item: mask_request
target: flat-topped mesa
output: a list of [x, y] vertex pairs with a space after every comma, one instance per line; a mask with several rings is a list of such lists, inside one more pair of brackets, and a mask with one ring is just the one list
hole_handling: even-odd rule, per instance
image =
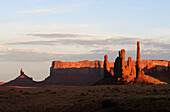
[[[103, 63], [105, 62], [98, 60], [93, 61], [85, 60], [84, 61], [70, 62], [55, 61], [52, 62], [52, 64], [51, 68], [54, 69], [59, 69], [74, 68], [88, 68], [86, 67], [91, 68], [103, 68]], [[111, 67], [113, 65], [112, 63]]]
[[104, 58], [104, 77], [109, 77], [113, 76], [113, 70], [110, 69], [110, 64], [108, 60], [108, 55], [105, 55]]

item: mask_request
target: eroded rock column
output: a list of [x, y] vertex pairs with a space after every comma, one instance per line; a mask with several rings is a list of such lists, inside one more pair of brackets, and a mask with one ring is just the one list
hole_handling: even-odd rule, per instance
[[143, 74], [141, 69], [140, 62], [140, 41], [137, 41], [137, 54], [136, 67], [136, 76], [137, 78], [140, 77], [138, 78], [142, 77], [142, 73]]
[[20, 73], [20, 75], [24, 75], [23, 68], [21, 68]]
[[125, 49], [121, 49], [121, 69], [122, 75], [121, 73], [122, 77], [123, 78], [127, 77], [125, 75]]
[[113, 76], [114, 73], [113, 70], [110, 69], [110, 64], [108, 60], [108, 55], [105, 55], [104, 58], [104, 77], [109, 77]]

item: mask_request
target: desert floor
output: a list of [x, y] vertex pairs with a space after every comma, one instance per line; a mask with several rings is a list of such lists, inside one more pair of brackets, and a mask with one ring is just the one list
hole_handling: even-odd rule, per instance
[[68, 86], [48, 86], [32, 88], [9, 87], [0, 87], [0, 112], [114, 112], [124, 112], [122, 111], [129, 112], [170, 112], [170, 84], [166, 85], [113, 85], [91, 86], [82, 87]]

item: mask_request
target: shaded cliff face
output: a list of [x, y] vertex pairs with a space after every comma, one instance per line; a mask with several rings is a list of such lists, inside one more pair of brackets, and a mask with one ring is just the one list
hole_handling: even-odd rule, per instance
[[[166, 64], [169, 66], [157, 65], [154, 63], [152, 63], [146, 67], [145, 72], [146, 74], [161, 80], [166, 82], [170, 83], [170, 73], [169, 64]], [[170, 63], [170, 61], [168, 62], [166, 63]]]
[[101, 61], [92, 61], [84, 60], [86, 61], [70, 62], [66, 62], [56, 61], [52, 62], [52, 67], [50, 69], [50, 76], [45, 79], [44, 83], [50, 85], [68, 85], [81, 86], [85, 86], [90, 85], [94, 83], [103, 78], [103, 62]]

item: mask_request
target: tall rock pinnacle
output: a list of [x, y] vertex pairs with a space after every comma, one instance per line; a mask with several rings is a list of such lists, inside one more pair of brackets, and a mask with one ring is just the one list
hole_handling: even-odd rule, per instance
[[140, 41], [137, 41], [137, 55], [136, 68], [136, 78], [140, 77], [138, 78], [142, 77], [143, 73], [144, 74], [142, 70], [141, 71], [140, 60], [141, 62], [140, 57]]
[[113, 70], [110, 69], [110, 64], [108, 60], [108, 55], [105, 55], [104, 58], [104, 77], [109, 77], [113, 76]]
[[121, 69], [122, 75], [121, 73], [123, 79], [124, 77], [125, 79], [125, 49], [121, 49]]
[[139, 69], [140, 67], [140, 41], [137, 41], [137, 65]]
[[23, 68], [21, 68], [20, 75], [24, 75]]

